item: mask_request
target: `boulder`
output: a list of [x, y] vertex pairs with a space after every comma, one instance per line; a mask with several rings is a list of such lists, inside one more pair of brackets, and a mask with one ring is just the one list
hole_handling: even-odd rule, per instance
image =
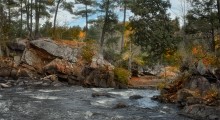
[[195, 89], [199, 90], [201, 94], [205, 93], [211, 86], [210, 82], [204, 77], [202, 76], [191, 76], [188, 83], [187, 81], [184, 86], [184, 88], [195, 90]]
[[4, 54], [2, 47], [1, 45], [0, 47], [0, 56], [1, 58]]
[[99, 54], [95, 55], [92, 59], [92, 62], [90, 64], [90, 68], [96, 69], [97, 68], [103, 68], [107, 70], [113, 70], [114, 68], [114, 66], [110, 63], [104, 59], [103, 55]]
[[215, 75], [218, 80], [219, 83], [220, 81], [220, 68], [219, 68], [215, 70]]
[[107, 93], [92, 93], [92, 97], [98, 97], [102, 96], [107, 97], [111, 97], [111, 95]]
[[194, 104], [196, 105], [192, 105], [184, 107], [183, 111], [182, 109], [181, 112], [179, 114], [190, 117], [195, 119], [206, 120], [219, 120], [220, 118], [220, 108], [218, 107], [213, 107], [200, 104]]
[[22, 62], [39, 70], [40, 72], [41, 70], [44, 65], [43, 66], [44, 62], [39, 55], [38, 55], [34, 49], [25, 49], [25, 51], [23, 53], [21, 60]]
[[134, 100], [141, 99], [144, 97], [140, 95], [133, 95], [129, 97], [130, 100]]
[[9, 77], [11, 74], [12, 68], [7, 68], [9, 67], [6, 68], [2, 67], [4, 68], [0, 68], [0, 77]]
[[54, 41], [47, 39], [48, 40], [42, 39], [38, 39], [40, 40], [35, 40], [30, 42], [31, 45], [50, 54], [50, 55], [60, 58], [65, 59], [72, 62], [76, 62], [77, 60], [78, 50], [79, 52], [78, 48], [72, 48], [68, 46], [58, 44]]
[[10, 88], [12, 86], [10, 84], [0, 83], [0, 86], [3, 88]]
[[69, 75], [67, 79], [68, 79], [68, 84], [73, 85], [81, 85], [81, 81], [82, 82], [84, 78], [82, 78], [79, 76]]
[[21, 56], [16, 55], [15, 57], [14, 55], [14, 60], [15, 66], [18, 66], [21, 62]]
[[53, 75], [49, 75], [43, 78], [40, 79], [42, 80], [46, 81], [45, 80], [57, 81], [58, 79], [56, 75], [54, 73]]
[[104, 87], [102, 88], [111, 87], [116, 87], [116, 84], [114, 80], [114, 73], [111, 71], [98, 68], [94, 69], [95, 68], [85, 67], [82, 72], [82, 76], [86, 77], [85, 78], [83, 81], [83, 85], [89, 87]]
[[199, 104], [203, 104], [204, 102], [204, 100], [200, 97], [193, 96], [191, 97], [187, 97], [186, 100], [186, 104], [188, 105]]
[[59, 59], [57, 58], [55, 59], [43, 67], [44, 74], [45, 73], [52, 74], [58, 74], [58, 73], [66, 75], [74, 75], [76, 74], [77, 76], [78, 72], [76, 68], [76, 66], [73, 66], [75, 65], [71, 63], [66, 60], [62, 59]]
[[28, 41], [26, 40], [15, 40], [17, 41], [8, 42], [7, 44], [8, 48], [14, 51], [24, 51], [26, 47], [26, 45]]
[[196, 67], [197, 71], [201, 74], [199, 75], [204, 75], [208, 69], [207, 68], [204, 64], [202, 60], [201, 59], [198, 63], [197, 68]]
[[193, 91], [186, 89], [182, 89], [178, 91], [177, 94], [177, 101], [181, 101], [186, 100], [186, 98], [194, 96], [196, 94], [195, 91]]
[[113, 108], [114, 109], [119, 109], [129, 107], [124, 103], [120, 102], [116, 104]]
[[26, 68], [20, 68], [17, 73], [17, 77], [21, 77], [34, 78], [35, 77], [35, 73], [34, 73], [30, 70]]

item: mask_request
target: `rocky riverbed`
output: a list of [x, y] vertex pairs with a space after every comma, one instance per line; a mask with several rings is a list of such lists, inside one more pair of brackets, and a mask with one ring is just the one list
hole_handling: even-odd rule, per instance
[[151, 100], [151, 97], [159, 94], [159, 91], [153, 90], [118, 89], [108, 88], [86, 88], [75, 86], [67, 87], [61, 86], [63, 87], [50, 88], [46, 87], [40, 88], [34, 88], [16, 87], [4, 89], [0, 90], [0, 116], [1, 120], [35, 120], [33, 119], [42, 120], [95, 120], [156, 120], [170, 120], [174, 119], [179, 120], [191, 120], [188, 118], [186, 118], [177, 114], [178, 110], [174, 105], [166, 104], [162, 104]]

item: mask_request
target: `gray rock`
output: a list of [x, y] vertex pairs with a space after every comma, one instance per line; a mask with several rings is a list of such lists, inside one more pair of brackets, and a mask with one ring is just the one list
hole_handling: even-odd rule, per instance
[[117, 103], [113, 108], [114, 109], [119, 109], [128, 107], [125, 103], [119, 102], [121, 103]]
[[204, 75], [206, 73], [207, 69], [205, 65], [204, 65], [202, 60], [201, 59], [198, 63], [197, 70], [201, 75]]
[[35, 66], [36, 64], [40, 64], [44, 62], [39, 58], [37, 54], [32, 51], [28, 49], [25, 49], [25, 50], [22, 56], [21, 61], [31, 66]]
[[133, 95], [128, 98], [132, 100], [142, 99], [144, 97], [140, 95]]
[[49, 86], [51, 85], [51, 83], [49, 80], [45, 80], [42, 84], [42, 86], [46, 86], [44, 87]]
[[59, 87], [64, 86], [64, 84], [58, 81], [55, 81], [50, 84], [55, 87]]
[[0, 56], [1, 58], [4, 54], [4, 53], [1, 46], [0, 47]]
[[182, 109], [180, 113], [180, 114], [186, 116], [196, 119], [207, 120], [219, 120], [220, 118], [220, 108], [216, 107], [213, 107], [200, 104], [194, 104], [196, 105], [192, 105], [184, 107], [183, 111]]
[[2, 67], [1, 69], [0, 67], [0, 77], [9, 77], [11, 73], [12, 68], [11, 70], [11, 68], [6, 68]]
[[18, 40], [16, 41], [7, 43], [7, 45], [11, 50], [20, 51], [24, 51], [26, 46], [26, 42], [28, 41], [25, 40]]
[[20, 64], [21, 62], [21, 56], [14, 56], [14, 62], [16, 66]]
[[188, 97], [193, 97], [193, 91], [191, 91], [187, 89], [182, 89], [178, 91], [177, 94], [177, 100], [176, 100], [178, 104], [179, 107], [181, 107], [185, 106], [187, 101], [186, 101]]
[[9, 88], [13, 86], [3, 83], [1, 83], [0, 86], [3, 88]]
[[192, 76], [189, 81], [190, 82], [187, 82], [184, 86], [185, 88], [195, 90], [195, 89], [199, 90], [201, 94], [205, 93], [211, 86], [210, 82], [204, 77], [202, 76]]
[[107, 80], [103, 79], [101, 79], [99, 83], [99, 87], [107, 88], [109, 85], [107, 85]]
[[111, 97], [111, 95], [107, 93], [92, 93], [92, 97], [101, 97], [99, 96]]
[[43, 50], [52, 55], [56, 57], [62, 58], [72, 62], [76, 62], [77, 60], [78, 50], [76, 47], [75, 49], [73, 48], [67, 47], [69, 46], [60, 45], [51, 40], [47, 40], [41, 39], [39, 40], [35, 40], [30, 42], [30, 44], [38, 48]]

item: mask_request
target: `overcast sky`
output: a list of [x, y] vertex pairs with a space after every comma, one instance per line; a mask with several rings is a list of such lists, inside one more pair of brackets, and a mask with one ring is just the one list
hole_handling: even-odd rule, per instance
[[[57, 21], [58, 25], [63, 25], [70, 26], [79, 25], [81, 27], [85, 26], [85, 19], [83, 18], [75, 18], [74, 20], [74, 16], [69, 14], [68, 12], [61, 10], [60, 9], [57, 17]], [[172, 7], [168, 11], [173, 19], [176, 17], [179, 17], [180, 19], [180, 23], [181, 21], [181, 17], [183, 14], [182, 9], [184, 4], [183, 1], [185, 0], [170, 0]], [[122, 17], [120, 17], [121, 16], [123, 16], [123, 11], [120, 11], [116, 9], [116, 11], [119, 15], [119, 19], [120, 20], [122, 20]], [[127, 17], [128, 19], [130, 15], [131, 17], [131, 13], [128, 12]], [[91, 16], [93, 17], [89, 17], [95, 19], [97, 17], [95, 16]], [[76, 10], [77, 8], [78, 7], [73, 8]], [[100, 12], [99, 15], [101, 14]]]

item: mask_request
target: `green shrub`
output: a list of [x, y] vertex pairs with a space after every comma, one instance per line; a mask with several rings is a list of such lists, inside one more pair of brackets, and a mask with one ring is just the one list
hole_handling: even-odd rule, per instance
[[95, 44], [94, 41], [91, 40], [86, 42], [86, 46], [82, 47], [82, 54], [81, 52], [82, 57], [85, 61], [90, 63], [91, 61], [92, 63], [92, 59], [95, 54], [96, 50], [97, 49]]
[[160, 90], [161, 90], [166, 87], [167, 83], [166, 81], [162, 81], [158, 83], [157, 82], [156, 88]]
[[114, 74], [117, 81], [124, 84], [128, 84], [128, 80], [131, 74], [129, 71], [123, 68], [115, 68], [114, 70]]
[[85, 46], [83, 47], [82, 48], [82, 54], [81, 54], [83, 59], [88, 62], [92, 62], [92, 59], [94, 55], [93, 49], [89, 46]]

